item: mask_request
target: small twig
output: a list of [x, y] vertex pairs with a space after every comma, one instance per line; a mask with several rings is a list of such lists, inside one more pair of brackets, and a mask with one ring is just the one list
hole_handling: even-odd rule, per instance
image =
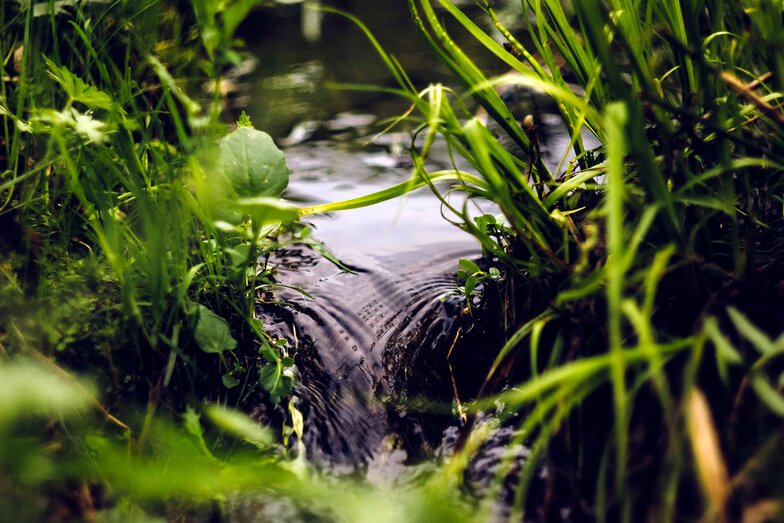
[[458, 411], [458, 414], [463, 424], [467, 424], [467, 417], [464, 409], [460, 400], [452, 367], [451, 363], [447, 362], [450, 374], [453, 391]]
[[454, 348], [455, 347], [461, 333], [462, 327], [459, 327], [457, 331], [456, 335], [446, 357], [447, 361], [448, 361]]
[[764, 100], [753, 92], [754, 84], [757, 81], [745, 84], [739, 79], [731, 73], [725, 71], [720, 74], [721, 79], [727, 86], [760, 110], [760, 111], [773, 120], [780, 126], [784, 128], [784, 114], [779, 110]]
[[[744, 85], [744, 89], [750, 91], [755, 89], [760, 86], [772, 76], [771, 71], [760, 76], [756, 79]], [[710, 111], [701, 116], [703, 120], [709, 120], [713, 113]], [[758, 116], [753, 116], [747, 123], [755, 120]]]
[[772, 72], [767, 72], [745, 86], [747, 89], [751, 90], [755, 89], [761, 85], [766, 81], [772, 77]]
[[467, 417], [461, 401], [459, 395], [453, 370], [451, 363], [449, 359], [462, 331], [462, 327], [459, 327], [446, 357], [448, 367], [450, 374], [451, 382], [459, 416], [464, 425], [467, 421]]

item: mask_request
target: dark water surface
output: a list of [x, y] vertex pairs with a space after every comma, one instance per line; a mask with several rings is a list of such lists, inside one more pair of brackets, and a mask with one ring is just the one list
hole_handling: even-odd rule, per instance
[[[347, 273], [305, 247], [282, 251], [273, 262], [279, 269], [278, 281], [287, 286], [304, 288], [314, 299], [283, 286], [276, 298], [292, 305], [286, 309], [258, 308], [267, 331], [297, 342], [296, 388], [292, 399], [305, 416], [303, 441], [309, 461], [336, 474], [359, 473], [368, 477], [400, 474], [405, 464], [432, 456], [445, 428], [456, 422], [450, 415], [451, 392], [441, 390], [441, 397], [432, 398], [447, 415], [441, 417], [421, 414], [398, 405], [408, 400], [407, 384], [415, 380], [420, 391], [427, 380], [439, 383], [445, 378], [445, 351], [454, 338], [461, 299], [455, 295], [455, 275], [460, 257], [476, 259], [482, 254], [477, 241], [442, 219], [439, 201], [425, 188], [399, 199], [366, 208], [307, 218], [314, 232], [353, 273]], [[285, 197], [304, 206], [354, 198], [404, 181], [411, 176], [410, 138], [403, 128], [367, 145], [368, 137], [382, 129], [378, 119], [401, 114], [408, 106], [402, 99], [374, 93], [329, 89], [334, 82], [395, 87], [390, 74], [366, 37], [351, 21], [334, 14], [323, 14], [319, 40], [309, 40], [302, 28], [301, 4], [256, 10], [239, 30], [254, 58], [233, 71], [232, 110], [246, 110], [257, 128], [270, 132], [283, 147], [293, 175]], [[386, 50], [398, 57], [415, 83], [424, 87], [431, 82], [453, 82], [417, 31], [404, 0], [340, 0], [328, 4], [352, 13], [364, 21]], [[435, 151], [430, 168], [449, 168], [446, 150]]]
[[[398, 88], [385, 64], [365, 35], [352, 21], [334, 13], [323, 13], [320, 25], [320, 38], [310, 41], [303, 32], [302, 19], [305, 10], [302, 4], [256, 9], [240, 27], [239, 34], [245, 41], [254, 58], [242, 72], [244, 84], [236, 110], [245, 109], [256, 125], [277, 138], [286, 136], [295, 125], [305, 120], [327, 120], [344, 111], [364, 112], [386, 117], [400, 115], [409, 105], [400, 98], [376, 93], [329, 88], [334, 84], [358, 84]], [[429, 83], [442, 82], [449, 86], [457, 84], [438, 60], [414, 24], [406, 0], [323, 0], [321, 4], [343, 10], [359, 18], [370, 30], [385, 50], [400, 61], [417, 88], [425, 88]], [[490, 74], [501, 74], [509, 68], [485, 51], [460, 27], [444, 16], [453, 38]], [[472, 2], [464, 2], [468, 12], [479, 12]]]
[[[303, 441], [307, 458], [322, 469], [339, 475], [354, 474], [370, 479], [403, 475], [407, 466], [445, 454], [457, 436], [458, 418], [452, 412], [454, 397], [445, 356], [455, 338], [465, 300], [455, 293], [455, 272], [460, 258], [479, 259], [482, 251], [475, 240], [443, 219], [440, 203], [426, 187], [407, 196], [371, 207], [306, 218], [314, 232], [353, 273], [347, 273], [306, 247], [283, 250], [272, 261], [279, 270], [279, 300], [291, 304], [284, 308], [257, 307], [257, 311], [269, 333], [292, 340], [296, 354], [296, 384], [292, 400], [305, 417]], [[246, 72], [238, 72], [239, 94], [234, 100], [235, 110], [246, 109], [257, 127], [271, 133], [284, 148], [292, 175], [285, 197], [304, 206], [345, 200], [383, 189], [410, 178], [409, 133], [399, 129], [369, 144], [368, 138], [381, 129], [379, 117], [402, 114], [407, 105], [394, 97], [326, 89], [331, 81], [393, 86], [380, 58], [362, 33], [349, 21], [335, 15], [324, 16], [320, 41], [306, 41], [300, 28], [299, 5], [257, 12], [241, 28], [257, 58]], [[353, 1], [333, 3], [362, 18], [387, 49], [399, 57], [416, 84], [450, 80], [414, 27], [404, 0]], [[557, 116], [536, 112], [543, 138], [542, 157], [553, 168], [559, 164], [570, 140]], [[449, 156], [443, 144], [435, 148], [428, 164], [431, 170], [450, 168]], [[285, 415], [260, 404], [257, 415], [266, 421]], [[429, 409], [411, 408], [410, 402], [428, 393]], [[492, 467], [481, 465], [476, 483], [492, 476]], [[529, 95], [525, 111], [536, 111], [536, 97]], [[465, 39], [466, 51], [479, 55], [475, 44]], [[505, 72], [499, 64], [490, 64], [488, 74]], [[501, 454], [508, 437], [493, 447]], [[290, 288], [303, 288], [312, 298]], [[488, 353], [491, 346], [475, 350]], [[498, 457], [488, 450], [491, 462]]]
[[[284, 249], [272, 262], [279, 268], [278, 282], [306, 290], [313, 298], [286, 287], [280, 289], [278, 299], [292, 304], [287, 311], [272, 318], [261, 315], [269, 332], [297, 341], [297, 382], [293, 400], [305, 416], [304, 442], [310, 462], [340, 474], [364, 470], [377, 475], [376, 464], [383, 462], [398, 467], [409, 459], [409, 452], [422, 457], [435, 449], [441, 434], [425, 435], [433, 426], [424, 427], [397, 402], [407, 399], [407, 382], [429, 380], [427, 369], [408, 368], [408, 363], [425, 353], [440, 354], [453, 340], [462, 300], [455, 293], [455, 272], [460, 258], [478, 259], [482, 253], [476, 241], [440, 217], [440, 202], [425, 188], [407, 196], [370, 207], [307, 218], [315, 233], [353, 273], [345, 271], [306, 248]], [[359, 149], [352, 142], [309, 142], [286, 149], [288, 164], [294, 173], [286, 196], [306, 205], [354, 198], [406, 180], [411, 175], [405, 154], [396, 155], [381, 146]], [[449, 397], [442, 406], [449, 412]], [[452, 420], [441, 418], [440, 423], [448, 425]]]

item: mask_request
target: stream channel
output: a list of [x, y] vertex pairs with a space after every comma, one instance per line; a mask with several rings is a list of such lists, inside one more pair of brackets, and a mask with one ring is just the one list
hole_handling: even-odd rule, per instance
[[[410, 466], [449, 454], [460, 430], [447, 355], [460, 324], [464, 298], [454, 291], [459, 258], [481, 259], [479, 242], [442, 218], [440, 203], [427, 187], [403, 197], [366, 208], [308, 217], [315, 238], [323, 242], [352, 272], [347, 272], [306, 247], [283, 249], [271, 261], [278, 268], [278, 300], [291, 304], [277, 309], [259, 304], [257, 312], [270, 334], [292, 340], [291, 353], [296, 349], [295, 388], [291, 399], [304, 416], [303, 443], [308, 461], [330, 474], [359, 476], [372, 482], [394, 480], [406, 474]], [[285, 152], [292, 175], [285, 197], [303, 206], [345, 200], [385, 188], [411, 178], [410, 134], [398, 129], [371, 142], [368, 138], [381, 129], [380, 118], [403, 113], [407, 105], [400, 100], [325, 88], [328, 81], [391, 85], [374, 50], [347, 20], [331, 15], [322, 20], [321, 39], [316, 43], [303, 38], [294, 6], [281, 10], [259, 12], [244, 25], [244, 32], [265, 35], [260, 39], [246, 36], [257, 58], [237, 71], [232, 110], [247, 110], [257, 128], [270, 132]], [[340, 6], [361, 16], [385, 47], [388, 43], [418, 85], [448, 78], [432, 57], [413, 25], [404, 2], [378, 1], [389, 9], [359, 1]], [[542, 113], [537, 117], [548, 138], [542, 149], [546, 164], [557, 165], [569, 139], [556, 117]], [[480, 483], [491, 478], [509, 435], [500, 433], [488, 456], [475, 458]], [[280, 424], [286, 413], [261, 401], [252, 414], [261, 421]], [[427, 162], [430, 170], [451, 168], [447, 147], [437, 144]], [[410, 403], [425, 398], [429, 402], [425, 410]], [[476, 353], [490, 352], [494, 347], [475, 347]], [[487, 372], [480, 362], [474, 372]], [[292, 289], [303, 288], [311, 297]]]

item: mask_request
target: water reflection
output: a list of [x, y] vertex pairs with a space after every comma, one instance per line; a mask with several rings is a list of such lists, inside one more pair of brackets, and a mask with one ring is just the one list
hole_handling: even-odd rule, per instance
[[[350, 110], [368, 112], [384, 116], [398, 115], [405, 110], [406, 104], [402, 99], [374, 93], [330, 89], [330, 83], [361, 84], [397, 87], [383, 62], [367, 38], [353, 22], [336, 14], [324, 13], [320, 26], [320, 38], [314, 39], [312, 29], [303, 31], [301, 13], [308, 12], [299, 4], [256, 9], [240, 28], [238, 35], [245, 40], [257, 64], [254, 72], [244, 77], [246, 96], [235, 104], [234, 110], [246, 110], [258, 127], [279, 138], [287, 135], [296, 124], [304, 120], [327, 120], [339, 113]], [[454, 83], [453, 78], [437, 59], [414, 25], [406, 2], [402, 0], [335, 0], [328, 5], [353, 13], [364, 22], [386, 51], [397, 57], [415, 84], [422, 87], [432, 82]], [[447, 23], [451, 33], [469, 55], [478, 60], [490, 75], [505, 72], [505, 67], [485, 51], [459, 27]], [[466, 9], [476, 9], [467, 4]]]

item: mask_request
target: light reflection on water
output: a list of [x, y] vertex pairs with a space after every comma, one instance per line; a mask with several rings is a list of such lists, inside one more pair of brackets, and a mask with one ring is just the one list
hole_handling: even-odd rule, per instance
[[[374, 93], [330, 89], [329, 85], [337, 83], [397, 87], [383, 61], [361, 30], [345, 17], [325, 12], [321, 21], [320, 39], [314, 40], [306, 39], [301, 26], [301, 5], [280, 6], [256, 9], [241, 27], [238, 35], [245, 40], [257, 66], [253, 73], [244, 77], [243, 96], [233, 110], [246, 110], [256, 125], [277, 138], [285, 136], [295, 124], [307, 119], [328, 120], [343, 111], [372, 112], [386, 117], [402, 113], [407, 105], [402, 99]], [[423, 87], [432, 82], [455, 83], [448, 71], [441, 65], [413, 23], [405, 0], [340, 0], [329, 2], [330, 6], [345, 10], [363, 21], [386, 51], [397, 57], [417, 87]], [[508, 68], [482, 48], [462, 29], [448, 22], [452, 37], [491, 74], [500, 74]], [[476, 11], [470, 2], [464, 8]]]

